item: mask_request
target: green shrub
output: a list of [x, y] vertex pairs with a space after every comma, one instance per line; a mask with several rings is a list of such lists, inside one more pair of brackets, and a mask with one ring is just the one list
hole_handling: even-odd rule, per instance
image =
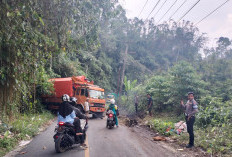
[[222, 126], [223, 124], [227, 124], [232, 122], [232, 102], [221, 102], [223, 101], [219, 98], [212, 97], [210, 96], [206, 96], [208, 97], [203, 97], [201, 100], [201, 104], [203, 104], [204, 105], [199, 105], [199, 112], [197, 115], [197, 120], [198, 118], [197, 125], [200, 127], [207, 127], [208, 125], [213, 126]]
[[0, 135], [4, 136], [2, 137], [4, 138], [0, 138], [0, 156], [2, 156], [7, 152], [14, 148], [20, 139], [21, 140], [25, 140], [36, 135], [39, 131], [39, 128], [43, 125], [47, 123], [48, 121], [54, 117], [50, 112], [41, 112], [43, 113], [35, 114], [27, 114], [21, 115], [20, 113], [17, 117], [17, 119], [15, 119], [10, 123], [7, 125], [3, 123], [4, 124], [0, 124]]
[[170, 136], [169, 135], [173, 134], [173, 132], [171, 131], [167, 132], [165, 131], [169, 128], [173, 130], [174, 128], [174, 123], [169, 121], [164, 121], [161, 119], [155, 119], [150, 122], [150, 123], [152, 127], [152, 129], [164, 135]]

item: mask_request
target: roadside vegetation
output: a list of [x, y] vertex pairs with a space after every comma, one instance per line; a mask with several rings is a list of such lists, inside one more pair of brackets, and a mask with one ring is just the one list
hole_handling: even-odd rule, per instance
[[[193, 67], [190, 63], [182, 62], [176, 64], [166, 72], [161, 74], [158, 74], [148, 79], [144, 82], [126, 93], [127, 95], [122, 96], [121, 99], [123, 105], [130, 113], [134, 113], [134, 97], [136, 94], [140, 97], [139, 106], [140, 112], [144, 112], [147, 110], [146, 93], [151, 93], [154, 103], [153, 109], [154, 113], [154, 118], [149, 122], [154, 130], [166, 136], [173, 136], [178, 139], [178, 143], [188, 143], [188, 134], [184, 134], [178, 135], [174, 132], [165, 133], [169, 127], [174, 129], [174, 124], [180, 121], [180, 120], [185, 121], [180, 104], [180, 100], [183, 99], [187, 102], [187, 92], [192, 91], [195, 93], [197, 102], [199, 103], [199, 112], [196, 116], [195, 131], [196, 146], [201, 147], [209, 153], [214, 154], [226, 155], [231, 154], [232, 146], [231, 142], [232, 138], [232, 102], [231, 98], [232, 90], [232, 84], [229, 84], [231, 75], [230, 63], [222, 63], [218, 57], [213, 63], [210, 58], [207, 62], [203, 60], [198, 66]], [[210, 71], [213, 73], [209, 76], [204, 76], [208, 74], [202, 72], [202, 66], [206, 66], [211, 67], [206, 71]], [[222, 64], [225, 64], [224, 69], [219, 72], [216, 68], [221, 68]], [[209, 66], [209, 60], [213, 65]]]
[[32, 114], [26, 114], [18, 115], [17, 118], [13, 119], [12, 120], [8, 122], [4, 121], [0, 121], [0, 156], [4, 156], [5, 153], [12, 150], [13, 149], [17, 146], [18, 146], [19, 142], [23, 140], [29, 140], [36, 135], [41, 131], [40, 129], [48, 124], [50, 120], [51, 120], [55, 117], [49, 112], [40, 112], [42, 113]]

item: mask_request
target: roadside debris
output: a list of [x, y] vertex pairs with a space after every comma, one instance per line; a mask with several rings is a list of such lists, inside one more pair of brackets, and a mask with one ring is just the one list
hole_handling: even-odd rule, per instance
[[187, 122], [181, 121], [177, 123], [176, 122], [175, 127], [176, 132], [179, 136], [182, 132], [187, 132], [187, 127], [186, 123]]
[[22, 155], [28, 153], [26, 152], [21, 152], [20, 154]]
[[30, 143], [31, 141], [32, 140], [24, 141], [24, 140], [19, 143], [19, 147], [22, 147]]
[[165, 137], [161, 136], [157, 136], [153, 137], [153, 140], [156, 141], [167, 141], [167, 139]]
[[187, 126], [185, 122], [183, 121], [179, 121], [181, 122], [175, 123], [175, 128], [168, 127], [165, 132], [166, 135], [173, 132], [179, 135], [183, 132], [187, 132]]
[[185, 149], [176, 149], [179, 151], [183, 151]]
[[131, 127], [138, 125], [138, 123], [136, 119], [125, 118], [124, 123], [126, 126]]

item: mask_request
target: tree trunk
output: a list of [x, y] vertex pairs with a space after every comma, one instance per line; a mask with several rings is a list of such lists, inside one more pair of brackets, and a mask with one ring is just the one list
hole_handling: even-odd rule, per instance
[[126, 44], [125, 54], [124, 59], [122, 70], [121, 81], [119, 93], [119, 96], [121, 96], [122, 89], [124, 81], [125, 70], [127, 59], [128, 48], [128, 44]]

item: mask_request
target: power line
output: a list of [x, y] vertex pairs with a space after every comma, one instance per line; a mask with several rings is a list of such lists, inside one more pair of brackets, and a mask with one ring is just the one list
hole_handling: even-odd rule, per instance
[[216, 11], [228, 2], [231, 0], [228, 0], [226, 1], [215, 9], [207, 15], [204, 17], [199, 21], [195, 24], [195, 26], [204, 20]]
[[167, 1], [167, 0], [164, 1], [164, 2], [159, 9], [155, 14], [153, 17], [154, 19], [155, 17], [159, 12]]
[[148, 0], [147, 0], [144, 5], [140, 13], [139, 12], [138, 18], [140, 16], [144, 9], [147, 4]]
[[146, 21], [155, 9], [159, 3], [161, 1], [159, 0], [155, 5], [152, 10], [149, 14], [146, 19]]
[[175, 0], [175, 1], [169, 8], [161, 18], [158, 22], [159, 23], [165, 16], [171, 9], [176, 3], [178, 0]]
[[179, 23], [180, 21], [180, 20], [184, 18], [196, 5], [201, 1], [199, 0], [185, 13], [178, 21]]
[[179, 10], [187, 1], [188, 0], [185, 0], [178, 8], [170, 17], [169, 20], [176, 14]]

